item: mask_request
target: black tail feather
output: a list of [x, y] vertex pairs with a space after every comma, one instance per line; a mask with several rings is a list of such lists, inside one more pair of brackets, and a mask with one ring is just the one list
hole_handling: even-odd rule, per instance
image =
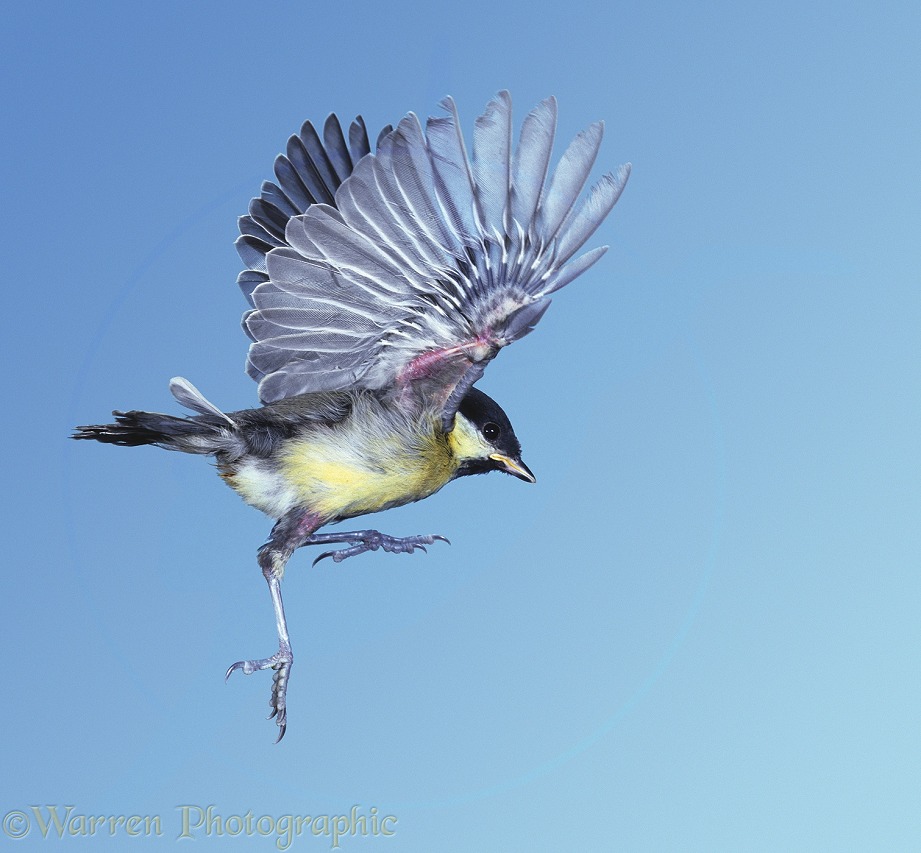
[[71, 438], [90, 440], [123, 446], [155, 445], [167, 449], [206, 454], [216, 452], [219, 448], [219, 439], [222, 431], [219, 425], [204, 417], [184, 418], [157, 413], [138, 411], [121, 412], [116, 410], [113, 414], [116, 420], [115, 424], [77, 426]]

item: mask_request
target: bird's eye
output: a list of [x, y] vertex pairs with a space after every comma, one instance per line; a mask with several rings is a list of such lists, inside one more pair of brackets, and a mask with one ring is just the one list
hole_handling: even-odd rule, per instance
[[501, 433], [501, 429], [496, 423], [488, 422], [482, 427], [482, 434], [487, 441], [494, 442], [498, 439]]

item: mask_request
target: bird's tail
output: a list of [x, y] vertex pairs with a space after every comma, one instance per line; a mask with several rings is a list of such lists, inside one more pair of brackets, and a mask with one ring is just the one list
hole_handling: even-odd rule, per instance
[[190, 453], [209, 454], [219, 452], [226, 443], [226, 431], [218, 424], [205, 422], [203, 418], [185, 418], [143, 411], [114, 412], [115, 424], [77, 426], [72, 437], [76, 439], [84, 439], [124, 446], [154, 445], [162, 448]]
[[177, 400], [200, 414], [189, 418], [135, 410], [127, 412], [113, 411], [115, 423], [100, 425], [77, 426], [72, 437], [124, 446], [154, 445], [166, 449], [198, 454], [231, 453], [239, 442], [234, 421], [206, 399], [186, 380], [178, 378], [171, 380], [170, 388]]

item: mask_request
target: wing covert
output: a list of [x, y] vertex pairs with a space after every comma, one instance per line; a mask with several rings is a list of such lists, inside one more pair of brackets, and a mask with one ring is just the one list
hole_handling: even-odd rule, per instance
[[303, 393], [352, 387], [412, 389], [443, 408], [443, 424], [449, 430], [461, 398], [500, 349], [530, 332], [549, 305], [549, 295], [573, 280], [602, 256], [605, 246], [573, 258], [615, 205], [629, 174], [629, 164], [604, 177], [579, 201], [600, 146], [604, 125], [596, 122], [573, 140], [547, 179], [556, 122], [556, 100], [544, 100], [524, 119], [517, 146], [513, 148], [511, 98], [501, 91], [474, 123], [472, 159], [468, 155], [453, 99], [442, 101], [446, 115], [428, 119], [424, 128], [412, 112], [379, 139], [375, 154], [354, 158], [355, 151], [370, 151], [362, 125], [350, 129], [351, 152], [336, 121], [324, 130], [325, 147], [308, 124], [275, 165], [280, 186], [271, 185], [241, 222], [241, 254], [248, 266], [239, 281], [254, 308], [244, 316], [244, 325], [252, 340], [248, 365], [264, 403]]

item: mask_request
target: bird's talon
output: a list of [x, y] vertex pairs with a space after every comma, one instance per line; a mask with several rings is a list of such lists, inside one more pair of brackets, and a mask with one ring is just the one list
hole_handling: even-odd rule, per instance
[[237, 661], [228, 668], [225, 674], [225, 682], [227, 681], [232, 673], [237, 670], [242, 670], [246, 674], [250, 674], [253, 670], [247, 666], [251, 663], [248, 661]]
[[410, 554], [418, 550], [428, 553], [426, 546], [440, 540], [451, 545], [447, 538], [438, 534], [422, 534], [400, 538], [382, 534], [377, 531], [364, 531], [354, 534], [346, 534], [342, 537], [316, 537], [316, 543], [335, 541], [350, 543], [347, 547], [322, 553], [313, 562], [313, 566], [329, 556], [337, 564], [350, 557], [369, 551], [383, 550], [387, 552], [399, 554], [403, 553]]
[[250, 674], [258, 670], [271, 669], [273, 673], [272, 687], [270, 701], [271, 712], [268, 719], [276, 718], [276, 723], [279, 727], [281, 732], [276, 742], [283, 736], [286, 726], [286, 707], [285, 703], [288, 675], [293, 659], [289, 648], [286, 644], [282, 644], [277, 652], [271, 657], [259, 660], [245, 660], [236, 662], [229, 667], [225, 676], [225, 682], [234, 671], [239, 669], [245, 674]]

